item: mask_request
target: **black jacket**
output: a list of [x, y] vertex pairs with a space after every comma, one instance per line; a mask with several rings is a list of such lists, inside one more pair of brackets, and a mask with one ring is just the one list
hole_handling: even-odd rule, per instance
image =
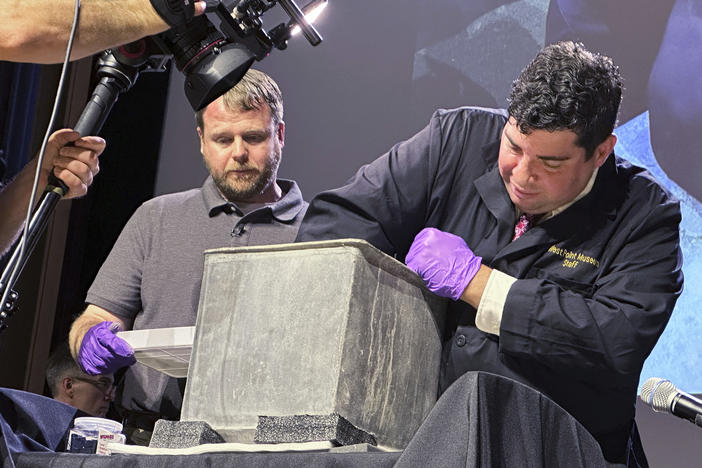
[[486, 265], [518, 278], [507, 295], [499, 336], [485, 333], [474, 327], [475, 309], [461, 302], [450, 304], [441, 383], [443, 389], [468, 370], [482, 370], [513, 378], [544, 392], [579, 420], [598, 440], [608, 461], [625, 462], [629, 452], [638, 383], [642, 365], [666, 325], [683, 285], [678, 227], [681, 218], [678, 202], [654, 181], [649, 173], [611, 155], [600, 169], [591, 192], [558, 215], [535, 226], [515, 242], [511, 242], [516, 213], [496, 166], [500, 137], [507, 117], [504, 111], [473, 108], [437, 111], [425, 129], [358, 171], [346, 186], [319, 194], [311, 203], [296, 240], [301, 241], [351, 237], [363, 239], [403, 261], [415, 235], [424, 227], [434, 227], [461, 236]]

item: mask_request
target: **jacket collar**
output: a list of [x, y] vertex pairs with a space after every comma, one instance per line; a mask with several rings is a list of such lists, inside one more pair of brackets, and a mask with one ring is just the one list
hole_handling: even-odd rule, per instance
[[616, 186], [617, 168], [614, 154], [611, 154], [600, 168], [591, 191], [559, 214], [536, 225], [520, 238], [513, 242], [511, 241], [515, 220], [515, 208], [510, 199], [496, 164], [493, 168], [475, 180], [474, 184], [482, 201], [498, 222], [498, 245], [506, 246], [500, 251], [499, 257], [527, 249], [531, 249], [547, 244], [553, 244], [571, 237], [584, 235], [607, 218], [616, 217], [616, 211], [623, 193], [623, 188]]

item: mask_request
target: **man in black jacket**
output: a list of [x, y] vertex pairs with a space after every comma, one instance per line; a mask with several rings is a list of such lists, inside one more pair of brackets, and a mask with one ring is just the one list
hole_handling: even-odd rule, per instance
[[643, 170], [613, 156], [616, 137], [612, 134], [621, 98], [621, 78], [611, 59], [586, 51], [582, 45], [566, 42], [545, 47], [514, 82], [508, 111], [468, 108], [436, 112], [428, 127], [363, 168], [344, 187], [319, 194], [311, 203], [298, 235], [298, 241], [351, 237], [366, 239], [380, 249], [407, 262], [436, 294], [454, 299], [449, 308], [441, 380], [442, 390], [466, 372], [480, 370], [507, 376], [542, 391], [576, 417], [597, 438], [608, 461], [622, 463], [636, 459], [645, 463], [634, 421], [635, 399], [642, 365], [666, 325], [682, 287], [678, 226], [681, 217], [678, 203]]

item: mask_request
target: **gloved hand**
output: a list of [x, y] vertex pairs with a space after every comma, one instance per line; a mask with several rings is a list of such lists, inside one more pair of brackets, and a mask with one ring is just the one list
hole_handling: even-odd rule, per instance
[[467, 286], [477, 273], [481, 265], [482, 258], [472, 252], [463, 239], [453, 234], [444, 232], [434, 228], [424, 228], [415, 238], [406, 257], [406, 265], [419, 274], [424, 281], [429, 290], [440, 296], [458, 300]]
[[116, 335], [120, 329], [119, 325], [113, 322], [105, 321], [92, 326], [86, 333], [83, 338], [78, 355], [77, 362], [86, 373], [93, 375], [113, 373], [123, 367], [132, 365], [136, 362], [133, 349], [126, 341]]

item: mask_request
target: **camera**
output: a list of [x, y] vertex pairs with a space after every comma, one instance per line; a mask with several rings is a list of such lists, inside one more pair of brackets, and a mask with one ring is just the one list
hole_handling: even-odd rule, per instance
[[[205, 14], [195, 18], [187, 24], [124, 46], [109, 52], [118, 63], [147, 70], [161, 70], [171, 57], [177, 68], [185, 77], [185, 94], [193, 110], [200, 110], [236, 84], [256, 60], [263, 60], [273, 48], [285, 49], [289, 39], [297, 28], [301, 29], [310, 43], [316, 47], [323, 39], [306, 18], [317, 15], [326, 5], [327, 0], [314, 0], [300, 9], [293, 0], [241, 0], [228, 5], [218, 0], [208, 2], [206, 13], [214, 14], [221, 22], [217, 29]], [[263, 28], [261, 16], [279, 2], [290, 18], [289, 22], [280, 24], [266, 32]], [[115, 66], [109, 58], [104, 58], [102, 65]]]

